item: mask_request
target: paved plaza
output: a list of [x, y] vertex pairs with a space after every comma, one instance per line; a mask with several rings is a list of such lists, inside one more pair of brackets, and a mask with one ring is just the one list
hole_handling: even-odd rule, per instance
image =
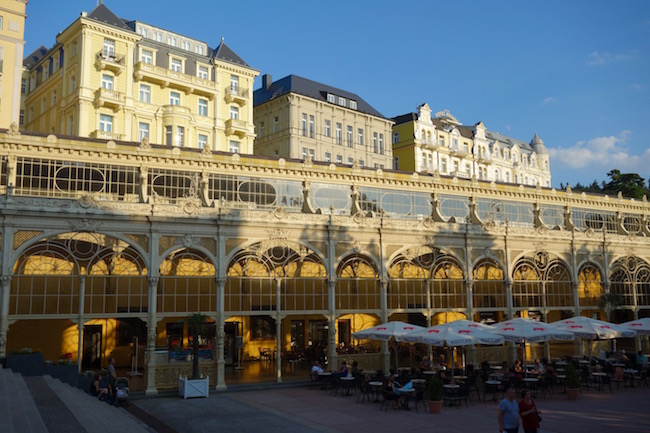
[[[492, 433], [498, 431], [496, 402], [471, 402], [468, 407], [443, 407], [442, 414], [434, 415], [425, 411], [381, 410], [378, 403], [357, 403], [357, 396], [331, 395], [329, 391], [299, 387], [252, 390], [221, 393], [205, 399], [182, 400], [174, 396], [136, 399], [134, 404], [152, 415], [177, 432], [302, 432], [348, 432], [352, 433], [412, 431]], [[650, 388], [622, 388], [611, 392], [584, 391], [578, 401], [567, 401], [563, 394], [555, 394], [552, 399], [537, 399], [538, 409], [543, 412], [542, 433], [579, 433], [650, 432]]]

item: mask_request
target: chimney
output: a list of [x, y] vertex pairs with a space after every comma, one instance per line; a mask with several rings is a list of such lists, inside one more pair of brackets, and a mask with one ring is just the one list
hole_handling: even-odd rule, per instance
[[264, 74], [262, 77], [262, 88], [266, 90], [268, 90], [270, 87], [272, 83], [272, 76], [269, 74]]

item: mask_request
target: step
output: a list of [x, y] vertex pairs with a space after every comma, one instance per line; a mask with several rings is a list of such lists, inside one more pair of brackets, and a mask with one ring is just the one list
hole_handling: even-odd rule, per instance
[[0, 371], [0, 431], [5, 432], [15, 432], [19, 433], [28, 432], [40, 433], [48, 431], [40, 415], [39, 411], [23, 378], [19, 373], [15, 373], [7, 369]]
[[121, 433], [134, 433], [149, 432], [148, 428], [140, 421], [122, 408], [118, 408], [101, 401], [82, 390], [70, 386], [48, 376], [43, 376], [46, 382], [74, 415], [77, 420], [87, 431], [95, 433], [113, 433], [117, 430]]

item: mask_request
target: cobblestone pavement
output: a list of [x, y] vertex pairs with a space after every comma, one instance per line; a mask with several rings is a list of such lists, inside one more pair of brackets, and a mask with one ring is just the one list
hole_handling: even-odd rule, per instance
[[[495, 402], [475, 402], [467, 407], [444, 407], [441, 414], [433, 415], [425, 411], [380, 410], [377, 403], [357, 403], [357, 396], [330, 395], [329, 391], [302, 387], [219, 393], [206, 399], [194, 399], [182, 400], [175, 396], [137, 399], [134, 404], [179, 432], [254, 432], [262, 429], [266, 432], [346, 432], [353, 433], [376, 432], [416, 431], [493, 433], [498, 430]], [[555, 394], [552, 399], [537, 399], [537, 406], [543, 414], [542, 429], [543, 433], [581, 433], [650, 432], [650, 388], [627, 388], [611, 392], [584, 391], [578, 401], [567, 401], [564, 394]]]
[[77, 432], [81, 433], [86, 431], [73, 415], [67, 407], [50, 387], [46, 383], [43, 377], [24, 377], [25, 383], [30, 392], [45, 425], [50, 433], [64, 433]]

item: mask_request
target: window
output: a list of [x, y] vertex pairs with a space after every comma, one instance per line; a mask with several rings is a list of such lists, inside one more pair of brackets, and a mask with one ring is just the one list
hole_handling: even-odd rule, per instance
[[229, 144], [229, 152], [234, 153], [239, 153], [239, 142], [235, 141], [230, 141]]
[[331, 121], [329, 120], [325, 120], [324, 123], [324, 133], [325, 137], [331, 137]]
[[345, 98], [341, 97], [339, 97], [338, 100], [338, 105], [346, 107], [344, 106], [346, 106], [346, 102]]
[[280, 132], [279, 131], [279, 117], [275, 116], [277, 117], [274, 117], [273, 132], [274, 133]]
[[154, 31], [153, 34], [153, 39], [158, 42], [162, 42], [163, 41], [163, 37], [162, 33]]
[[198, 134], [198, 138], [197, 147], [200, 149], [202, 149], [206, 147], [208, 138], [207, 135], [203, 134]]
[[150, 85], [140, 84], [139, 97], [140, 102], [149, 103], [151, 102], [151, 89]]
[[167, 39], [167, 44], [173, 46], [177, 46], [177, 41], [176, 37], [170, 36], [168, 36]]
[[147, 124], [149, 123], [139, 122], [138, 126], [139, 134], [139, 140], [142, 141], [144, 137], [149, 138], [149, 126], [151, 125]]
[[365, 163], [363, 159], [361, 159], [359, 160], [359, 164], [362, 168], [365, 164]]
[[69, 86], [70, 92], [73, 92], [75, 90], [76, 86], [76, 78], [74, 75], [70, 77], [70, 88]]
[[72, 44], [72, 56], [76, 56], [77, 52], [77, 43], [75, 40]]
[[304, 147], [302, 149], [302, 156], [303, 160], [305, 160], [308, 154], [310, 156], [312, 160], [313, 160], [315, 156], [315, 152], [314, 149], [311, 149]]
[[470, 166], [469, 164], [465, 164], [464, 169], [464, 170], [467, 174], [471, 175], [471, 171]]
[[22, 109], [20, 110], [19, 119], [19, 125], [23, 126], [24, 125], [25, 117], [25, 113], [24, 109]]
[[111, 133], [113, 130], [113, 117], [109, 115], [101, 114], [100, 115], [100, 131]]
[[148, 38], [148, 29], [140, 27], [139, 29], [139, 33], [145, 38]]
[[184, 145], [184, 127], [178, 126], [176, 128], [176, 137], [175, 142], [176, 146], [181, 147]]
[[438, 145], [442, 147], [446, 146], [445, 145], [445, 138], [441, 136], [438, 139]]
[[457, 161], [455, 161], [453, 162], [454, 172], [458, 172], [459, 170], [459, 162]]
[[173, 145], [172, 136], [173, 131], [173, 127], [171, 126], [165, 126], [165, 143], [170, 146]]
[[348, 125], [346, 128], [346, 135], [348, 146], [349, 147], [353, 147], [353, 127]]
[[108, 75], [106, 74], [102, 74], [101, 85], [102, 88], [109, 90], [113, 90], [114, 85], [113, 80], [113, 76]]
[[205, 99], [199, 98], [198, 101], [198, 114], [201, 116], [208, 116], [208, 101]]
[[510, 173], [511, 172], [507, 171], [505, 173], [505, 181], [509, 183], [510, 181]]
[[324, 158], [325, 162], [331, 162], [331, 153], [327, 152], [325, 152], [325, 154]]
[[115, 41], [111, 39], [105, 38], [103, 44], [103, 54], [104, 58], [114, 58], [115, 56]]
[[261, 138], [264, 136], [264, 122], [260, 122], [259, 124], [258, 131], [258, 137]]
[[21, 81], [21, 93], [24, 94], [26, 93], [27, 87], [27, 80], [26, 78], [22, 78]]
[[384, 138], [382, 133], [380, 133], [379, 136], [379, 153], [383, 155], [385, 153], [384, 150]]
[[170, 69], [173, 71], [177, 72], [181, 72], [182, 70], [182, 62], [181, 60], [176, 58], [172, 58], [170, 64]]
[[336, 123], [336, 143], [340, 145], [341, 143], [342, 145], [342, 124], [340, 123]]
[[393, 144], [395, 144], [399, 143], [400, 139], [400, 135], [399, 132], [394, 132], [393, 135]]
[[199, 66], [198, 69], [198, 73], [197, 73], [199, 78], [207, 80], [208, 78], [208, 67], [206, 66]]
[[440, 169], [441, 173], [446, 173], [447, 171], [447, 162], [446, 158], [442, 158], [441, 161], [441, 165]]
[[239, 83], [238, 76], [234, 75], [231, 75], [230, 78], [230, 89], [233, 94], [237, 95], [238, 93]]
[[153, 51], [144, 49], [141, 50], [141, 55], [140, 59], [142, 63], [148, 64], [152, 64], [153, 62]]
[[364, 132], [362, 128], [358, 128], [357, 135], [357, 144], [362, 145], [364, 145]]
[[309, 136], [310, 138], [314, 138], [314, 117], [315, 116], [311, 115], [309, 117]]
[[302, 134], [303, 136], [307, 136], [307, 114], [303, 113], [302, 115], [301, 126]]
[[53, 106], [56, 105], [57, 101], [57, 90], [53, 90], [52, 93], [52, 104]]
[[205, 51], [204, 46], [200, 45], [196, 45], [195, 48], [195, 52], [200, 55], [204, 55]]
[[47, 102], [45, 96], [41, 101], [41, 113], [44, 113], [47, 107]]
[[73, 135], [74, 131], [74, 118], [73, 116], [69, 116], [68, 119], [68, 135]]
[[170, 105], [180, 105], [180, 97], [181, 97], [179, 92], [171, 91], [170, 94]]
[[336, 162], [338, 163], [342, 163], [343, 161], [343, 159], [341, 155], [337, 155], [336, 158]]
[[181, 43], [182, 49], [189, 51], [191, 51], [191, 43], [188, 41], [183, 40]]
[[239, 108], [235, 106], [231, 106], [230, 109], [230, 118], [233, 119], [239, 119]]
[[355, 109], [356, 111], [357, 107], [357, 101], [353, 100], [348, 101], [350, 102], [350, 107], [351, 109]]
[[332, 94], [328, 94], [327, 97], [328, 102], [330, 103], [334, 103], [336, 102], [335, 97], [336, 96]]
[[374, 153], [378, 153], [378, 134], [375, 132], [373, 132], [373, 151]]
[[354, 163], [354, 159], [352, 157], [348, 157], [347, 162], [350, 166], [351, 165]]

